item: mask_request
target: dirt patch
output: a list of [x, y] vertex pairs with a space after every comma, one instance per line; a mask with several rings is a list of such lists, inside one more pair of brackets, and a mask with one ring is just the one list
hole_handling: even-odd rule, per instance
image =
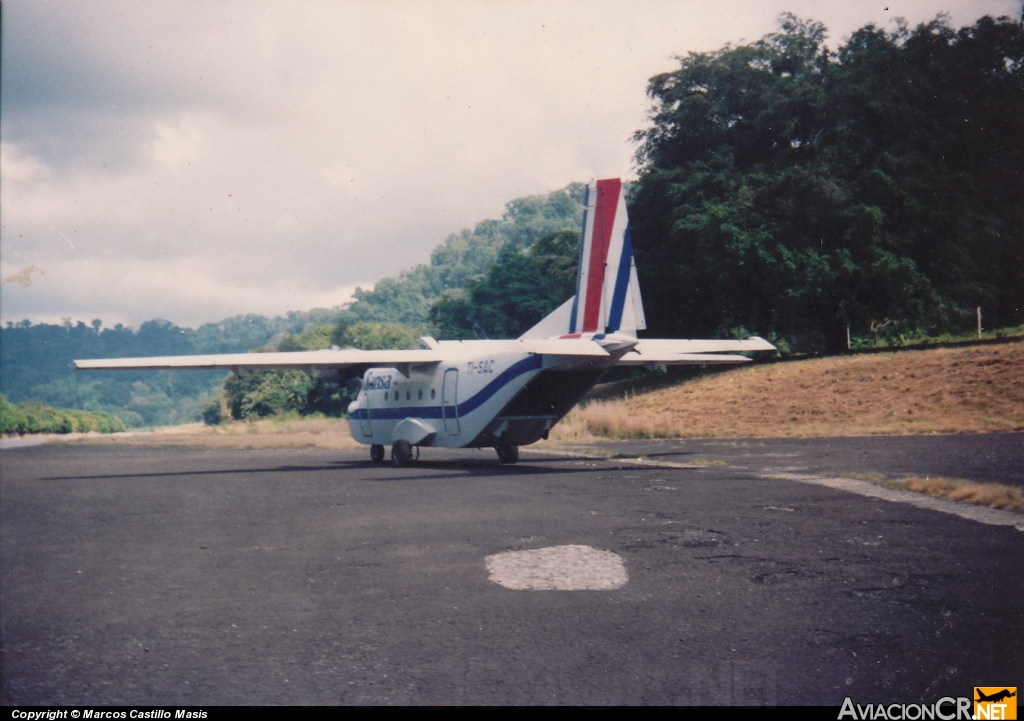
[[315, 419], [269, 419], [253, 422], [244, 421], [224, 423], [217, 426], [206, 426], [201, 423], [155, 429], [151, 431], [104, 435], [95, 434], [67, 440], [71, 442], [98, 444], [182, 446], [196, 446], [218, 448], [278, 448], [317, 447], [331, 449], [353, 449], [363, 447], [351, 437], [346, 421], [342, 419], [319, 418]]

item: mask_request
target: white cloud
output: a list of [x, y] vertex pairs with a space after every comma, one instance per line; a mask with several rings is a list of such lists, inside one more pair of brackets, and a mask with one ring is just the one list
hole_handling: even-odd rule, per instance
[[[0, 277], [4, 277], [5, 313], [7, 319], [15, 321], [34, 313], [38, 322], [59, 322], [66, 317], [81, 319], [101, 318], [108, 325], [119, 323], [138, 325], [141, 318], [132, 310], [134, 303], [148, 308], [166, 308], [171, 312], [146, 314], [142, 320], [159, 317], [190, 327], [244, 313], [254, 313], [273, 316], [287, 309], [339, 306], [350, 301], [357, 285], [372, 287], [372, 282], [313, 289], [282, 279], [268, 279], [255, 284], [229, 282], [203, 257], [174, 257], [165, 261], [115, 260], [77, 260], [59, 259], [47, 267], [31, 266], [19, 268], [3, 264], [0, 268]], [[132, 305], [125, 304], [124, 297], [132, 298]], [[166, 304], [168, 299], [173, 299], [173, 307]], [[67, 312], [73, 306], [77, 312]]]
[[[506, 201], [593, 177], [631, 176], [633, 147], [629, 139], [645, 123], [647, 78], [673, 68], [672, 54], [710, 50], [771, 32], [783, 9], [825, 22], [835, 41], [868, 21], [883, 25], [900, 13], [913, 23], [931, 19], [939, 8], [925, 0], [890, 2], [888, 7], [851, 3], [682, 2], [671, 0], [640, 2], [497, 2], [201, 3], [146, 4], [95, 1], [72, 6], [15, 0], [4, 5], [0, 255], [6, 273], [33, 265], [47, 269], [46, 280], [30, 287], [0, 286], [2, 320], [82, 317], [119, 318], [134, 325], [155, 316], [190, 325], [242, 312], [277, 313], [335, 304], [353, 287], [421, 263], [447, 234], [501, 213]], [[963, 0], [948, 6], [954, 24], [966, 24], [983, 14], [1019, 14], [1019, 2]]]

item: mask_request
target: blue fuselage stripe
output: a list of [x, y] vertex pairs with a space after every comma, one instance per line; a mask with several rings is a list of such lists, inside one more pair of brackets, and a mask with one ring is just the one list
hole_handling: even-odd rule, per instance
[[[530, 356], [514, 364], [501, 373], [476, 394], [456, 406], [458, 418], [474, 411], [489, 400], [504, 387], [520, 376], [528, 372], [541, 369], [542, 365], [542, 356], [531, 354]], [[357, 409], [353, 415], [356, 419], [393, 420], [408, 418], [431, 419], [439, 419], [443, 418], [442, 407], [438, 406], [400, 406], [380, 408], [371, 408], [368, 416], [365, 408]]]

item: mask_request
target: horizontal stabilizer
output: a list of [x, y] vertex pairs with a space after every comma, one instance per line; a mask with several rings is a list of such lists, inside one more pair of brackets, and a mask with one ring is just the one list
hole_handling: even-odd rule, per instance
[[585, 339], [559, 339], [537, 340], [531, 339], [517, 342], [521, 344], [519, 350], [535, 353], [539, 355], [566, 356], [592, 357], [607, 358], [609, 355], [607, 351], [599, 345], [591, 340]]
[[641, 356], [659, 357], [666, 354], [693, 353], [749, 352], [760, 351], [770, 351], [775, 350], [775, 346], [762, 338], [756, 336], [743, 340], [660, 339], [641, 339], [633, 350]]
[[733, 364], [750, 362], [752, 360], [744, 356], [734, 355], [708, 354], [699, 353], [679, 354], [656, 358], [641, 356], [634, 352], [629, 352], [617, 364], [630, 366], [643, 365], [696, 365], [719, 364]]
[[632, 351], [626, 354], [618, 363], [626, 365], [663, 364], [737, 363], [749, 360], [743, 356], [715, 355], [725, 352], [750, 352], [775, 350], [775, 346], [762, 338], [755, 336], [744, 340], [700, 340], [678, 339], [644, 339], [639, 341]]

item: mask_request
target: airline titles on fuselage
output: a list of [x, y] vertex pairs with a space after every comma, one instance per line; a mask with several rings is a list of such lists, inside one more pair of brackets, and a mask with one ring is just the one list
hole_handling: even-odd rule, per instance
[[373, 390], [390, 389], [392, 377], [391, 375], [372, 375], [372, 371], [366, 374], [366, 390]]

